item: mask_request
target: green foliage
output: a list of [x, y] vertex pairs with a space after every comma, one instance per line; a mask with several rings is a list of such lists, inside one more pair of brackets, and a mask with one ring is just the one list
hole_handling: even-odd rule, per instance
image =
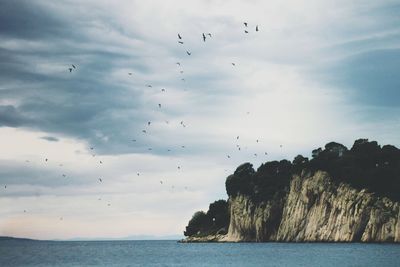
[[206, 214], [204, 211], [199, 211], [194, 214], [188, 224], [184, 233], [185, 236], [202, 236], [214, 234], [219, 233], [226, 233], [229, 226], [230, 214], [229, 215], [228, 205], [227, 201], [223, 200], [219, 200], [210, 204], [209, 209]]
[[[376, 141], [369, 142], [368, 139], [357, 139], [354, 143], [353, 147], [349, 150], [342, 145], [338, 144], [333, 148], [327, 145], [325, 150], [321, 151], [318, 156], [313, 158], [306, 167], [312, 171], [321, 170], [327, 171], [334, 179], [337, 182], [345, 182], [356, 188], [360, 189], [364, 188], [381, 196], [385, 196], [397, 201], [400, 201], [400, 150], [395, 147], [390, 145], [386, 145], [381, 148]], [[336, 151], [339, 149], [343, 153], [333, 153], [332, 151]]]
[[300, 174], [302, 170], [315, 171], [320, 170], [327, 171], [336, 182], [345, 182], [356, 188], [360, 189], [365, 188], [381, 196], [385, 196], [395, 200], [400, 200], [400, 150], [395, 147], [390, 145], [386, 145], [381, 148], [376, 141], [369, 142], [368, 139], [359, 139], [354, 142], [353, 147], [349, 150], [343, 145], [335, 142], [331, 142], [325, 145], [324, 149], [319, 148], [312, 151], [312, 158], [310, 161], [301, 155], [296, 156], [292, 162], [285, 160], [268, 162], [261, 165], [255, 173], [251, 163], [246, 163], [238, 167], [234, 173], [227, 178], [226, 183], [226, 188], [228, 196], [235, 196], [239, 194], [247, 195], [257, 202], [269, 200], [280, 196], [286, 192], [289, 186], [291, 178], [293, 174]]

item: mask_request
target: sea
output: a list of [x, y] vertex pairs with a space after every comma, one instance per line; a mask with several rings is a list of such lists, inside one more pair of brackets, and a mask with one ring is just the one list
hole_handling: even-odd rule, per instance
[[355, 243], [351, 244], [339, 243], [179, 243], [175, 240], [127, 241], [53, 241], [1, 240], [0, 245], [0, 266], [4, 267], [11, 266], [137, 266], [269, 266], [332, 266], [336, 267], [351, 266], [372, 266], [383, 267], [387, 266], [400, 267], [400, 245], [392, 244], [365, 244]]

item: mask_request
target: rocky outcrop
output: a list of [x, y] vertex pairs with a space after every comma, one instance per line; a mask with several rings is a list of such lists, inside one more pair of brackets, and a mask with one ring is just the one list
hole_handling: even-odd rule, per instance
[[257, 242], [273, 241], [292, 242], [400, 242], [400, 204], [387, 198], [377, 197], [372, 193], [362, 190], [357, 190], [344, 183], [333, 183], [327, 172], [318, 171], [312, 174], [304, 172], [299, 175], [294, 175], [291, 180], [289, 189], [285, 197], [255, 204], [248, 196], [240, 194], [229, 198], [230, 221], [228, 233], [224, 235], [217, 235], [210, 237], [204, 237], [200, 240], [188, 240], [188, 242], [244, 242], [248, 241]]

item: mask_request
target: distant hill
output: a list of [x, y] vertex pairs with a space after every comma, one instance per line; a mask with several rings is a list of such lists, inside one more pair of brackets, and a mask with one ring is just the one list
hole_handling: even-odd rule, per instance
[[39, 240], [24, 238], [20, 238], [5, 236], [0, 236], [0, 241], [39, 241]]

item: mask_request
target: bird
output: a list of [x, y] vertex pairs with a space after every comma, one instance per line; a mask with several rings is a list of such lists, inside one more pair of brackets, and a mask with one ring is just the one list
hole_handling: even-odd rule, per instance
[[151, 149], [153, 148], [148, 148], [149, 151], [153, 150]]
[[234, 67], [236, 64], [232, 62], [233, 63], [231, 63]]
[[163, 184], [163, 181], [160, 181], [160, 184]]
[[99, 181], [102, 182], [102, 180], [103, 179], [99, 178]]
[[76, 68], [76, 67], [73, 63], [72, 66], [75, 70]]
[[178, 38], [181, 39], [183, 38], [181, 36], [178, 32]]
[[90, 150], [93, 150], [95, 148], [91, 147], [90, 146]]
[[206, 40], [206, 36], [203, 32], [202, 36], [204, 43]]
[[185, 146], [183, 145], [180, 147], [185, 148]]
[[147, 133], [147, 131], [146, 130], [142, 130], [143, 133]]
[[257, 157], [257, 153], [253, 153], [255, 154], [253, 155]]
[[269, 153], [266, 152], [263, 154], [267, 155]]
[[137, 175], [138, 176], [141, 174], [138, 172]]
[[61, 175], [64, 177], [66, 177], [66, 175], [64, 174]]
[[129, 71], [128, 75], [132, 75], [131, 71], [130, 73]]
[[104, 162], [100, 161], [98, 162], [101, 164]]
[[71, 73], [73, 69], [71, 68], [69, 68], [69, 72]]
[[244, 26], [247, 27], [248, 27], [248, 23], [246, 22], [244, 22]]
[[189, 55], [190, 57], [191, 53], [192, 52], [187, 51], [186, 50], [187, 55]]
[[149, 84], [145, 86], [147, 86], [147, 87], [151, 88], [153, 86]]
[[236, 138], [238, 141], [239, 137], [239, 136], [237, 136]]
[[7, 187], [5, 184], [4, 188], [6, 189]]
[[165, 92], [165, 89], [163, 88], [162, 87], [161, 92]]
[[180, 73], [183, 74], [184, 72], [185, 71], [181, 70]]
[[175, 63], [180, 66], [181, 65], [180, 62]]
[[180, 41], [177, 42], [180, 44], [184, 44], [184, 42]]
[[257, 138], [256, 142], [258, 143], [259, 141]]
[[206, 34], [210, 36], [208, 37], [212, 37], [211, 33]]
[[177, 167], [180, 171], [181, 167], [180, 166]]
[[247, 30], [244, 31], [247, 35], [248, 31]]
[[136, 142], [136, 139], [132, 139], [132, 142]]
[[149, 120], [147, 124], [149, 125], [147, 126], [150, 126], [151, 122]]
[[183, 78], [180, 80], [185, 81], [185, 79]]
[[45, 161], [47, 162], [48, 160], [46, 157]]
[[158, 104], [159, 108], [161, 108], [161, 104]]
[[282, 148], [282, 145], [280, 145], [280, 148]]
[[227, 158], [230, 158], [230, 155], [227, 155]]
[[259, 31], [258, 25], [256, 25], [256, 29], [254, 30]]

